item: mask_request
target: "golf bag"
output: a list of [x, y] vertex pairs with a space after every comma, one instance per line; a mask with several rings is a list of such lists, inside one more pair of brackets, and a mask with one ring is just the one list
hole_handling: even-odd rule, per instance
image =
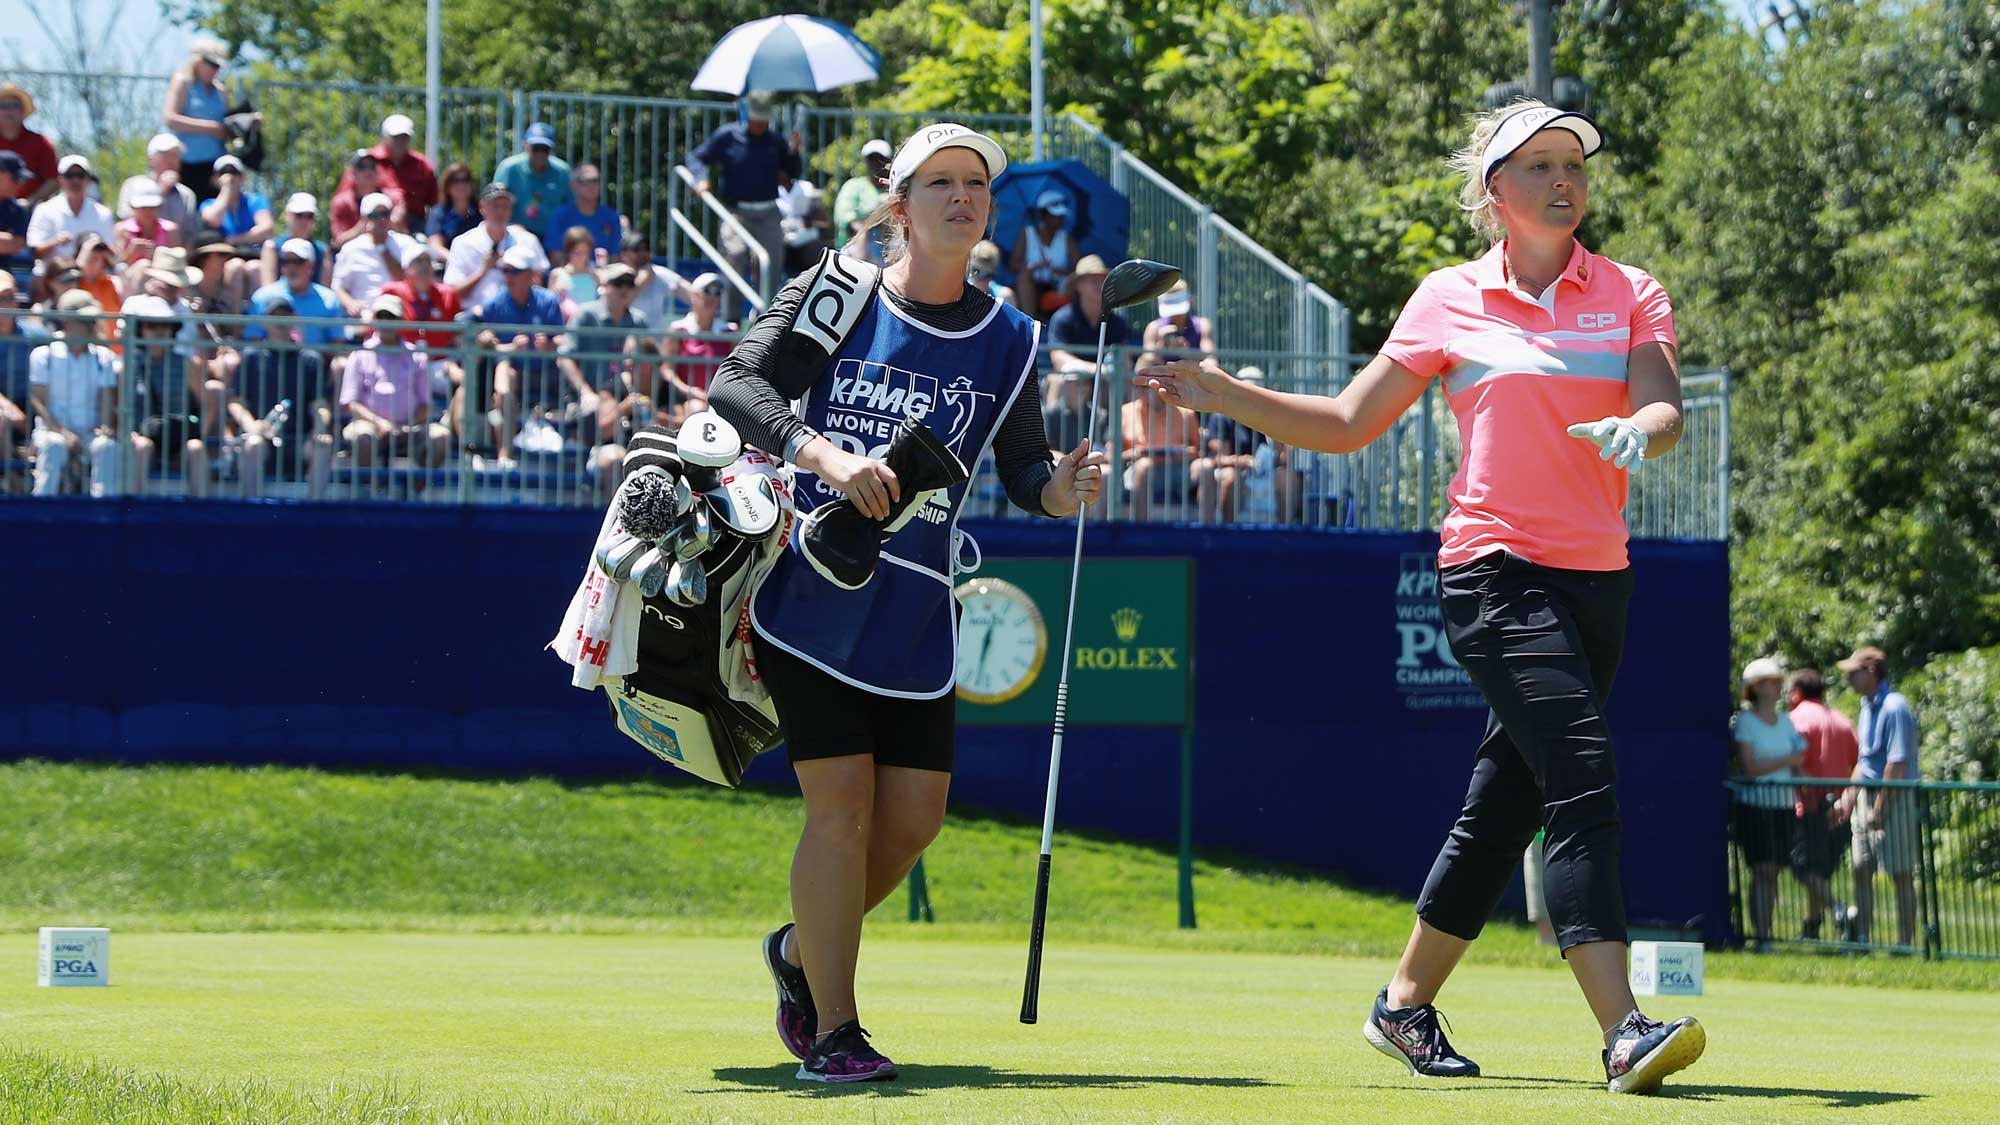
[[[628, 474], [651, 468], [683, 482], [691, 477], [709, 485], [709, 491], [692, 493], [692, 503], [722, 512], [731, 491], [778, 509], [778, 519], [760, 534], [743, 534], [719, 515], [713, 544], [692, 558], [706, 573], [706, 597], [693, 604], [679, 604], [665, 589], [644, 596], [637, 637], [637, 670], [605, 685], [614, 722], [621, 731], [664, 761], [713, 783], [735, 788], [753, 759], [782, 741], [774, 707], [756, 673], [749, 643], [748, 596], [784, 546], [794, 521], [787, 479], [777, 464], [757, 450], [747, 448], [720, 472], [683, 462], [677, 435], [655, 425], [635, 435], [624, 465]], [[635, 581], [626, 585], [625, 596], [643, 596]]]

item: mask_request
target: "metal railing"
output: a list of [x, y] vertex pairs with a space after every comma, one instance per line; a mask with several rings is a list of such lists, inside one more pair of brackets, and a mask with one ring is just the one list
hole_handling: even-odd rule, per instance
[[1739, 778], [1730, 780], [1732, 898], [1737, 932], [1750, 943], [1857, 952], [1879, 950], [1925, 957], [2000, 960], [2000, 783], [1777, 778]]
[[[721, 242], [717, 217], [695, 204], [673, 170], [715, 129], [739, 116], [734, 101], [457, 88], [446, 88], [439, 102], [439, 164], [464, 160], [484, 182], [530, 121], [546, 121], [555, 129], [559, 156], [600, 165], [607, 202], [657, 241], [665, 259], [678, 267], [701, 251], [700, 242], [670, 216], [679, 210], [711, 245]], [[1129, 253], [1183, 266], [1202, 314], [1215, 321], [1223, 342], [1232, 348], [1292, 353], [1342, 353], [1349, 349], [1348, 316], [1339, 301], [1084, 120], [1069, 113], [1049, 121], [1043, 141], [1047, 159], [1077, 159], [1126, 194], [1131, 205]], [[321, 197], [323, 211], [353, 149], [374, 145], [383, 116], [402, 111], [418, 123], [420, 138], [428, 127], [422, 87], [244, 78], [241, 87], [265, 115], [266, 164], [252, 182], [276, 205], [295, 190]], [[0, 69], [38, 95], [37, 126], [56, 124], [65, 146], [89, 152], [107, 183], [145, 170], [144, 143], [159, 128], [167, 78]], [[858, 150], [873, 135], [895, 142], [937, 115], [796, 105], [787, 108], [780, 127], [800, 134], [811, 173], [831, 194], [863, 165]], [[1030, 120], [1025, 114], [950, 115], [991, 134], [1022, 157], [1031, 149]]]
[[[610, 448], [644, 420], [683, 416], [719, 361], [652, 354], [647, 346], [673, 353], [679, 341], [731, 339], [661, 330], [510, 328], [468, 323], [393, 326], [428, 333], [426, 359], [437, 361], [427, 413], [402, 429], [436, 423], [447, 431], [443, 449], [412, 452], [410, 433], [396, 435], [388, 464], [355, 449], [339, 400], [341, 370], [366, 328], [357, 322], [199, 315], [175, 362], [198, 358], [198, 371], [124, 363], [118, 401], [125, 416], [106, 426], [124, 466], [110, 490], [166, 495], [417, 500], [474, 504], [595, 505], [615, 486]], [[1151, 395], [1140, 401], [1128, 377], [1147, 354], [1135, 344], [1107, 351], [1097, 430], [1112, 463], [1103, 517], [1158, 522], [1418, 531], [1435, 528], [1446, 510], [1458, 458], [1457, 430], [1441, 391], [1434, 387], [1385, 434], [1357, 453], [1323, 454], [1277, 444], [1215, 415], [1179, 417]], [[1727, 373], [1689, 377], [1686, 432], [1679, 449], [1635, 473], [1629, 521], [1636, 535], [1716, 539], [1726, 533]], [[1332, 396], [1347, 384], [1364, 357], [1224, 350], [1216, 358], [1231, 372], [1257, 366], [1273, 389]], [[1066, 451], [1082, 439], [1088, 379], [1066, 373], [1089, 364], [1087, 352], [1062, 361], [1051, 343], [1038, 393], [1050, 443]], [[989, 457], [979, 466], [967, 500], [969, 515], [1027, 518], [1009, 503]], [[87, 318], [130, 357], [141, 347], [135, 321], [106, 315]], [[244, 476], [243, 450], [269, 455], [252, 436], [284, 453], [283, 465], [317, 470]], [[587, 401], [563, 375], [557, 344], [564, 335], [579, 338], [570, 357], [583, 365], [593, 395]], [[290, 397], [289, 430], [260, 435], [256, 420]], [[29, 476], [35, 454], [31, 443], [15, 449], [9, 462], [17, 479]], [[625, 413], [593, 424], [608, 388]], [[57, 327], [23, 315], [31, 334], [45, 335]], [[154, 447], [141, 472], [133, 436]]]
[[688, 237], [713, 263], [735, 290], [758, 312], [768, 307], [775, 291], [773, 262], [767, 248], [754, 238], [730, 211], [711, 194], [700, 193], [694, 175], [685, 166], [676, 166], [672, 171], [687, 191], [688, 198], [698, 201], [719, 228], [733, 233], [739, 242], [747, 248], [757, 264], [758, 282], [754, 288], [678, 206], [669, 213], [677, 231]]

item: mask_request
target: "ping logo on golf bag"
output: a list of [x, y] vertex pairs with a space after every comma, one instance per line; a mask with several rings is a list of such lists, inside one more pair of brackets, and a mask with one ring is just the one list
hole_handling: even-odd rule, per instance
[[792, 326], [793, 331], [816, 342], [829, 356], [836, 352], [866, 310], [874, 292], [879, 270], [870, 264], [830, 252], [822, 258], [823, 265]]
[[1443, 629], [1437, 597], [1436, 557], [1427, 553], [1401, 554], [1392, 607], [1398, 654], [1393, 670], [1394, 688], [1408, 710], [1483, 708], [1486, 703], [1452, 653]]
[[620, 715], [620, 724], [630, 736], [656, 755], [666, 760], [680, 763], [686, 760], [680, 748], [679, 741], [674, 731], [641, 711], [628, 700], [614, 697]]
[[657, 619], [675, 630], [683, 630], [687, 627], [680, 619], [670, 615], [655, 606], [649, 604], [644, 606], [642, 611], [643, 615]]

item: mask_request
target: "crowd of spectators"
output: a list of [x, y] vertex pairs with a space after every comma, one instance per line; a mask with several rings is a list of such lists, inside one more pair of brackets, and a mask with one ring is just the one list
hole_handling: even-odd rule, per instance
[[[1761, 946], [1771, 940], [1782, 871], [1788, 868], [1807, 893], [1799, 937], [1867, 943], [1874, 939], [1874, 884], [1877, 873], [1888, 876], [1895, 893], [1898, 945], [1911, 946], [1915, 937], [1919, 812], [1915, 792], [1869, 784], [1917, 778], [1919, 729], [1908, 699], [1891, 687], [1886, 653], [1866, 644], [1836, 666], [1861, 701], [1858, 725], [1824, 703], [1825, 681], [1816, 669], [1800, 669], [1787, 675], [1780, 661], [1769, 657], [1752, 660], [1742, 672], [1742, 706], [1732, 721], [1733, 763], [1740, 778], [1765, 780], [1737, 788], [1730, 833], [1750, 874], [1750, 937]], [[1851, 903], [1842, 906], [1834, 885], [1844, 863], [1851, 868]]]
[[[268, 471], [322, 493], [336, 460], [366, 469], [396, 458], [437, 466], [455, 442], [493, 469], [517, 468], [522, 454], [575, 453], [606, 488], [613, 485], [632, 428], [701, 408], [715, 368], [729, 352], [746, 304], [736, 286], [715, 272], [689, 278], [654, 258], [651, 237], [608, 203], [599, 165], [562, 158], [555, 129], [537, 121], [483, 179], [461, 160], [436, 169], [414, 146], [417, 124], [407, 113], [388, 113], [373, 147], [352, 151], [327, 194], [264, 195], [233, 141], [263, 119], [230, 94], [223, 45], [202, 39], [168, 85], [160, 132], [146, 144], [146, 172], [122, 180], [109, 207], [88, 157], [56, 149], [25, 123], [37, 108], [28, 90], [0, 84], [0, 257], [11, 285], [0, 307], [0, 443], [13, 450], [11, 484], [31, 460], [36, 491], [107, 487], [91, 449], [115, 438], [113, 413], [85, 411], [91, 396], [33, 389], [91, 363], [69, 340], [86, 323], [115, 376], [127, 364], [146, 376], [135, 478], [121, 487], [142, 490], [155, 468], [181, 473], [199, 495], [224, 474], [254, 496]], [[881, 237], [865, 223], [882, 199], [893, 149], [880, 137], [861, 146], [861, 167], [832, 196], [804, 178], [799, 134], [779, 135], [771, 95], [753, 91], [741, 122], [724, 125], [685, 156], [692, 177], [736, 219], [719, 240], [730, 269], [754, 289], [767, 262], [773, 288], [832, 248], [880, 264]], [[1120, 314], [1102, 309], [1103, 259], [1079, 253], [1064, 194], [1043, 192], [1010, 256], [988, 241], [974, 253], [967, 282], [1046, 321], [1051, 368], [1041, 390], [1052, 444], [1068, 450], [1081, 441], [1100, 326], [1112, 348], [1144, 343], [1142, 362], [1214, 352], [1214, 334], [1183, 286], [1160, 301], [1160, 317], [1137, 334]], [[1202, 521], [1297, 519], [1298, 486], [1288, 451], [1233, 423], [1201, 420], [1156, 400], [1126, 403], [1122, 422], [1127, 486], [1140, 519], [1161, 505]], [[127, 358], [119, 313], [150, 341], [156, 317], [174, 326], [171, 364], [153, 347]], [[395, 319], [441, 326], [382, 335], [371, 327], [394, 311]], [[263, 422], [282, 406], [290, 431]], [[36, 405], [44, 396], [64, 404], [59, 416]], [[69, 456], [45, 457], [55, 433]], [[461, 359], [466, 334], [482, 358]], [[1004, 260], [1017, 284], [1000, 283]]]

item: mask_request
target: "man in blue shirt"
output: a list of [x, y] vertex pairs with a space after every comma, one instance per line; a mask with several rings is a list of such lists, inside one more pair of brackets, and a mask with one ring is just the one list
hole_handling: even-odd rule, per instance
[[[764, 251], [773, 276], [759, 280], [756, 259], [748, 244], [732, 229], [723, 230], [720, 246], [726, 259], [744, 278], [759, 282], [760, 291], [774, 293], [783, 279], [784, 233], [776, 195], [801, 173], [801, 160], [795, 148], [772, 129], [773, 97], [768, 91], [752, 91], [746, 99], [748, 122], [725, 124], [690, 154], [685, 163], [698, 180], [697, 192], [716, 196]], [[736, 299], [733, 291], [724, 298], [732, 306]], [[730, 320], [733, 311], [725, 306], [722, 316]]]
[[506, 289], [475, 310], [473, 320], [491, 327], [481, 331], [476, 342], [482, 351], [498, 352], [502, 357], [496, 365], [494, 381], [501, 421], [497, 440], [498, 454], [503, 466], [514, 461], [515, 433], [522, 403], [553, 410], [561, 408], [563, 383], [554, 357], [565, 323], [559, 297], [535, 282], [543, 263], [534, 248], [521, 243], [506, 250], [500, 262]]
[[[292, 238], [281, 243], [279, 251], [280, 279], [256, 290], [251, 297], [251, 316], [266, 316], [273, 304], [281, 299], [290, 306], [293, 315], [302, 319], [300, 340], [307, 345], [338, 343], [345, 337], [344, 309], [334, 291], [313, 281], [315, 247], [306, 239]], [[251, 324], [244, 329], [244, 340], [258, 340], [266, 337], [263, 325]]]
[[547, 123], [535, 122], [524, 132], [524, 150], [500, 161], [492, 180], [507, 186], [515, 202], [511, 221], [526, 228], [546, 245], [560, 245], [561, 229], [551, 230], [551, 219], [558, 210], [573, 201], [571, 186], [572, 171], [569, 164], [553, 156], [554, 132]]
[[[558, 208], [553, 214], [548, 225], [552, 238], [543, 238], [544, 246], [556, 255], [563, 236], [571, 227], [582, 227], [591, 233], [596, 253], [595, 260], [600, 265], [619, 252], [623, 231], [623, 220], [615, 209], [601, 205], [602, 189], [601, 173], [595, 164], [585, 163], [576, 166], [571, 181], [574, 200]], [[559, 259], [554, 265], [564, 265]]]
[[[1873, 916], [1872, 881], [1878, 867], [1890, 875], [1896, 892], [1899, 945], [1914, 945], [1916, 913], [1914, 875], [1919, 859], [1919, 794], [1909, 789], [1861, 788], [1849, 789], [1842, 800], [1852, 815], [1852, 858], [1855, 877], [1856, 941], [1868, 942]], [[1916, 720], [1906, 696], [1891, 689], [1886, 670], [1886, 654], [1876, 646], [1863, 646], [1837, 665], [1862, 701], [1857, 733], [1860, 752], [1851, 778], [1857, 782], [1917, 779], [1919, 734]]]
[[1070, 278], [1071, 300], [1052, 315], [1048, 323], [1047, 339], [1051, 346], [1050, 357], [1051, 369], [1058, 373], [1088, 373], [1092, 370], [1101, 324], [1104, 328], [1106, 353], [1104, 367], [1111, 372], [1119, 369], [1118, 354], [1111, 349], [1129, 342], [1130, 325], [1118, 312], [1103, 309], [1102, 288], [1108, 269], [1102, 257], [1092, 254], [1079, 261]]

